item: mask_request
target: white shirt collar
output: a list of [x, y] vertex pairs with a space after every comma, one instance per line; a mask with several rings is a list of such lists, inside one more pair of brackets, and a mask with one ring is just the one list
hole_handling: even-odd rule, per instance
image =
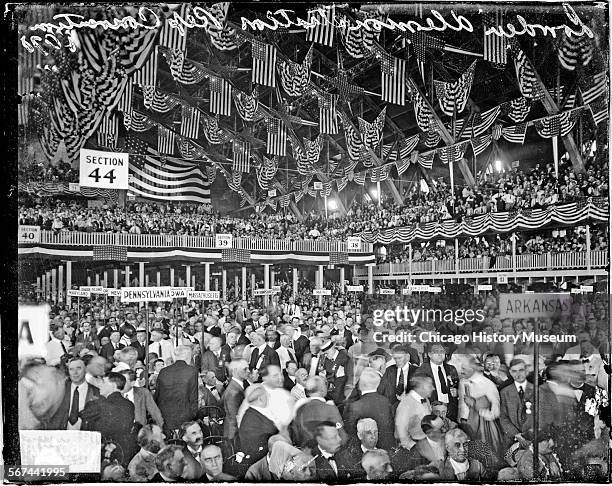
[[232, 377], [232, 380], [236, 382], [241, 388], [244, 388], [244, 385], [242, 381], [235, 377]]
[[365, 453], [372, 450], [374, 449], [370, 449], [366, 448], [363, 444], [360, 444], [361, 449], [363, 453]]
[[257, 348], [261, 354], [264, 351], [268, 344], [268, 343], [263, 342], [265, 343], [261, 345]]
[[453, 469], [455, 474], [464, 473], [468, 471], [469, 469], [469, 460], [466, 459], [464, 462], [460, 463], [454, 460], [450, 457], [449, 456], [449, 461]]
[[322, 397], [308, 397], [312, 399], [310, 400], [318, 400], [324, 403], [325, 403], [325, 399]]
[[414, 390], [410, 390], [409, 392], [409, 396], [410, 395], [419, 402], [421, 402], [424, 398], [418, 393]]
[[527, 385], [527, 380], [523, 381], [525, 382], [519, 383], [515, 381], [514, 383], [517, 390], [517, 391], [521, 391], [519, 389], [521, 386], [526, 393]]
[[361, 392], [361, 394], [362, 396], [368, 393], [375, 393], [378, 391], [375, 389], [367, 389], [369, 390], [365, 390]]

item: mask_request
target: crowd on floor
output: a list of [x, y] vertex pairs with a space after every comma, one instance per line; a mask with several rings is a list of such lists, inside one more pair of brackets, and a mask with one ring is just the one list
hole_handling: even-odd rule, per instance
[[[539, 363], [535, 364], [532, 341], [478, 342], [472, 334], [515, 336], [534, 329], [535, 319], [502, 319], [495, 290], [460, 302], [482, 311], [476, 320], [455, 312], [450, 322], [436, 314], [407, 322], [393, 316], [381, 326], [376, 308], [403, 305], [433, 309], [454, 309], [456, 294], [396, 296], [361, 304], [348, 301], [336, 293], [319, 303], [280, 294], [265, 305], [260, 301], [165, 303], [151, 305], [149, 315], [139, 305], [92, 300], [76, 309], [53, 303], [46, 359], [22, 364], [20, 387], [28, 398], [20, 403], [20, 429], [99, 430], [105, 445], [100, 479], [120, 481], [354, 481], [364, 480], [517, 481], [534, 479], [532, 440], [537, 436], [540, 458], [538, 477], [543, 480], [598, 480], [607, 477], [610, 418], [607, 394], [610, 354], [606, 294], [574, 295], [568, 312], [537, 323], [543, 335], [574, 336], [576, 341], [541, 343]], [[539, 403], [534, 403], [534, 388], [539, 386]], [[535, 432], [532, 419], [537, 412], [539, 426]]]

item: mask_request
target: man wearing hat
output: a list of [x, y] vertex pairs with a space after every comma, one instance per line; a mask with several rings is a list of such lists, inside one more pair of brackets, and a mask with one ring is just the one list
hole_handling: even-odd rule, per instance
[[315, 465], [316, 469], [315, 478], [319, 481], [332, 481], [345, 478], [352, 465], [344, 462], [343, 456], [335, 454], [341, 449], [342, 441], [339, 431], [338, 424], [330, 421], [320, 421], [310, 426], [314, 429], [314, 436], [316, 445], [311, 452], [315, 457]]
[[347, 380], [346, 368], [349, 360], [347, 352], [343, 349], [339, 349], [335, 345], [336, 341], [333, 339], [322, 346], [321, 352], [325, 354], [325, 360], [323, 364], [325, 375], [328, 382], [328, 399], [333, 400], [336, 405], [340, 407], [344, 401], [344, 392]]

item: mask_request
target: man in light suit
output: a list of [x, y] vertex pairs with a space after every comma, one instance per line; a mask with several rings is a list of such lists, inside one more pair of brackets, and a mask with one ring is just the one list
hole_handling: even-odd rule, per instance
[[65, 332], [62, 324], [58, 323], [53, 325], [50, 330], [51, 334], [50, 339], [46, 344], [47, 354], [46, 360], [48, 365], [53, 366], [60, 364], [62, 356], [68, 353], [68, 348], [64, 342]]
[[509, 448], [514, 442], [519, 441], [522, 447], [527, 447], [527, 442], [522, 435], [523, 427], [528, 417], [526, 410], [526, 402], [533, 402], [533, 397], [534, 389], [532, 384], [527, 381], [526, 363], [520, 359], [513, 359], [510, 363], [509, 372], [514, 382], [500, 390], [500, 421], [504, 436], [505, 449]]
[[47, 428], [51, 430], [80, 430], [82, 423], [79, 413], [83, 410], [88, 402], [95, 400], [100, 396], [98, 388], [90, 384], [85, 380], [86, 368], [85, 364], [81, 358], [72, 358], [68, 364], [69, 377], [65, 385], [64, 397], [59, 408], [50, 421]]
[[156, 425], [163, 429], [164, 420], [160, 411], [152, 396], [151, 392], [147, 389], [142, 387], [133, 387], [136, 380], [136, 373], [131, 370], [125, 370], [120, 372], [126, 377], [126, 385], [123, 391], [123, 396], [134, 404], [135, 422], [144, 426], [149, 424], [148, 415]]
[[287, 314], [292, 317], [296, 317], [300, 318], [302, 316], [301, 312], [300, 307], [299, 305], [295, 304], [295, 301], [293, 297], [290, 297], [288, 302], [284, 307], [284, 313]]
[[225, 413], [224, 428], [224, 436], [233, 441], [238, 432], [237, 417], [238, 411], [244, 399], [244, 383], [249, 372], [248, 363], [244, 360], [234, 360], [227, 366], [231, 377], [230, 381], [222, 397], [223, 408]]
[[411, 391], [402, 398], [397, 408], [395, 419], [395, 433], [396, 437], [400, 442], [401, 447], [409, 450], [419, 441], [425, 440], [426, 436], [421, 427], [421, 422], [424, 416], [431, 414], [431, 406], [429, 400], [434, 388], [433, 381], [430, 377], [415, 375], [410, 381]]

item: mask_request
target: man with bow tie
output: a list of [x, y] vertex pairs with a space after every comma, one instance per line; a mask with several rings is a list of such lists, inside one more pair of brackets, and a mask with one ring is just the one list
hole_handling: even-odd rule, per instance
[[409, 381], [417, 368], [410, 363], [410, 357], [408, 347], [400, 345], [392, 348], [392, 355], [394, 363], [387, 367], [380, 382], [379, 392], [388, 399], [391, 404], [395, 408], [404, 395], [409, 391]]
[[316, 445], [312, 452], [315, 457], [315, 465], [316, 469], [315, 478], [319, 481], [333, 481], [344, 478], [351, 465], [344, 463], [341, 455], [336, 456], [342, 445], [342, 440], [339, 431], [338, 424], [328, 421], [318, 422], [314, 427], [314, 434]]
[[328, 399], [333, 400], [336, 405], [340, 407], [344, 401], [344, 393], [347, 380], [347, 374], [346, 370], [349, 358], [345, 349], [339, 349], [336, 345], [338, 336], [334, 336], [328, 343], [321, 347], [321, 352], [325, 353], [325, 359], [323, 365], [325, 376], [328, 382], [329, 392]]
[[305, 353], [304, 356], [302, 365], [308, 372], [309, 376], [313, 376], [320, 375], [324, 370], [324, 363], [325, 359], [324, 354], [320, 351], [323, 343], [321, 339], [317, 337], [312, 337], [309, 345], [310, 351]]
[[419, 375], [414, 375], [410, 381], [410, 392], [403, 397], [397, 408], [395, 419], [395, 436], [400, 442], [401, 447], [409, 450], [419, 441], [426, 440], [426, 435], [422, 430], [421, 425], [421, 421], [424, 416], [431, 414], [431, 406], [429, 400], [434, 388], [433, 381], [430, 377]]
[[223, 384], [227, 379], [227, 375], [226, 364], [232, 360], [226, 349], [224, 353], [221, 344], [222, 342], [220, 337], [212, 337], [209, 342], [208, 349], [203, 352], [201, 360], [201, 372], [209, 371], [213, 371], [217, 379]]
[[201, 464], [200, 455], [203, 448], [203, 434], [202, 429], [197, 421], [189, 421], [181, 424], [179, 433], [181, 440], [184, 441], [187, 447], [187, 451], [192, 455], [197, 462]]

